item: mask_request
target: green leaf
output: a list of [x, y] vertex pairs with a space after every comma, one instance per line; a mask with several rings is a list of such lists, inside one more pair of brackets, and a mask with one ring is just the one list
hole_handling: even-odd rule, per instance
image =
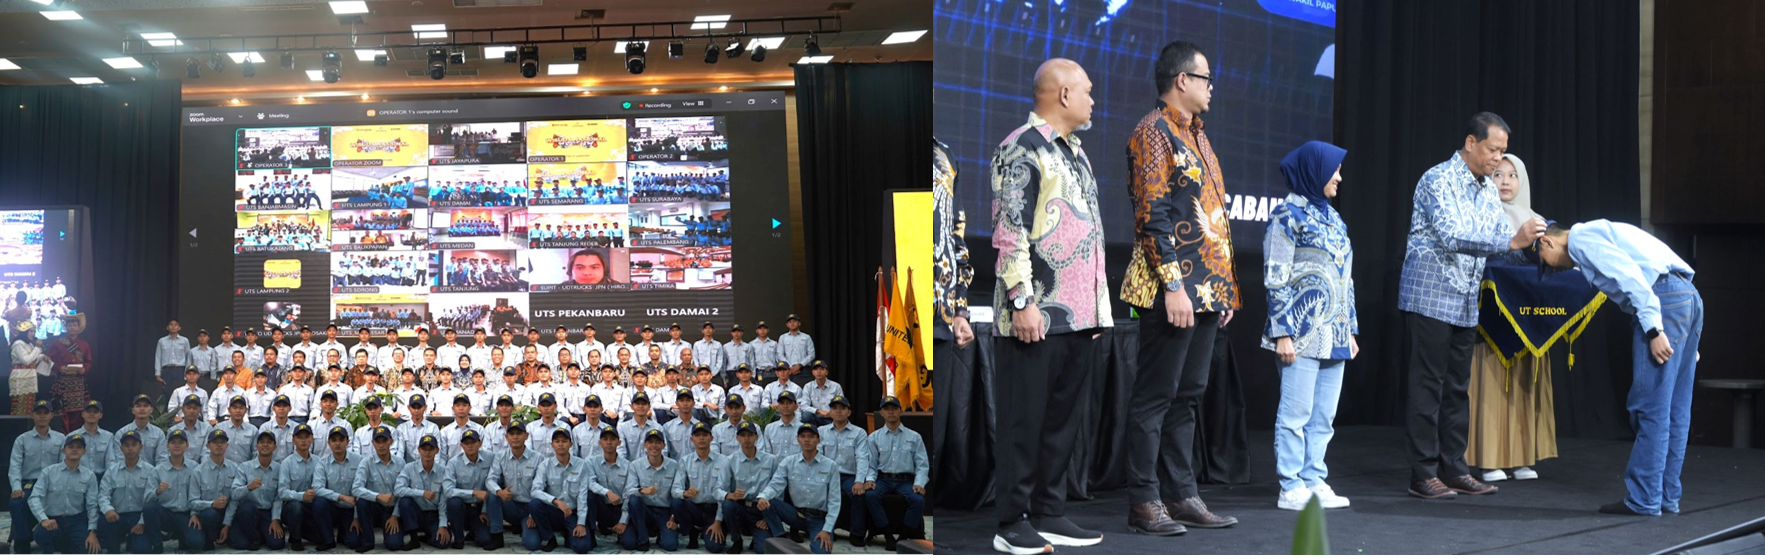
[[1292, 549], [1292, 555], [1329, 555], [1327, 535], [1323, 511], [1319, 499], [1314, 495], [1299, 516], [1295, 531]]

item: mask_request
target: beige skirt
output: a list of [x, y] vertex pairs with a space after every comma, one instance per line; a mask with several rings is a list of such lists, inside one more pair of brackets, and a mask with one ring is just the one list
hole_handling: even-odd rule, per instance
[[1526, 353], [1514, 361], [1512, 368], [1504, 368], [1497, 354], [1480, 339], [1473, 351], [1469, 389], [1470, 414], [1466, 458], [1470, 466], [1486, 469], [1529, 467], [1544, 459], [1557, 457], [1551, 366], [1548, 357], [1537, 359]]

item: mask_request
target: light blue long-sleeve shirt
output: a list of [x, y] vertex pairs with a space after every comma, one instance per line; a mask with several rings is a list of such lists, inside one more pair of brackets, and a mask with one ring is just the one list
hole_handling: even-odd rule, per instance
[[[273, 521], [281, 519], [280, 496], [280, 465], [272, 460], [267, 466], [258, 459], [254, 458], [248, 462], [237, 465], [238, 473], [233, 480], [231, 500], [241, 500], [250, 499], [261, 510], [269, 510]], [[259, 487], [254, 490], [247, 488], [255, 480], [261, 480]]]
[[403, 458], [391, 454], [384, 460], [377, 454], [362, 458], [356, 469], [356, 473], [351, 488], [351, 493], [358, 499], [373, 501], [381, 494], [395, 494], [397, 478], [404, 465]]
[[197, 512], [211, 508], [216, 500], [223, 496], [229, 496], [224, 512], [222, 525], [230, 525], [240, 501], [232, 496], [234, 480], [240, 474], [234, 463], [228, 462], [215, 463], [212, 458], [205, 458], [203, 462], [194, 467], [192, 478], [193, 486], [191, 493], [190, 510]]
[[17, 436], [11, 451], [8, 472], [12, 491], [22, 491], [24, 480], [37, 479], [44, 468], [62, 460], [61, 448], [66, 436], [51, 429], [41, 433], [34, 429]]
[[[195, 471], [188, 461], [181, 467], [172, 466], [169, 456], [167, 461], [157, 466], [157, 481], [167, 484], [168, 488], [166, 492], [157, 495], [160, 506], [167, 510], [179, 513], [189, 513], [195, 489], [194, 475]], [[157, 482], [152, 490], [157, 491]]]
[[[675, 477], [679, 469], [679, 463], [670, 458], [662, 457], [661, 465], [653, 465], [647, 456], [629, 463], [630, 473], [625, 494], [638, 498], [645, 506], [656, 507], [668, 507], [672, 505], [671, 493]], [[652, 495], [642, 495], [640, 491], [653, 486], [656, 490]]]
[[319, 471], [319, 456], [310, 454], [303, 459], [298, 453], [294, 453], [278, 462], [278, 497], [281, 502], [304, 502], [304, 493], [308, 490], [314, 490], [316, 498], [315, 473]]
[[[421, 511], [435, 511], [445, 502], [452, 490], [450, 474], [443, 460], [438, 457], [429, 469], [425, 469], [421, 461], [405, 463], [396, 477], [394, 493], [396, 497], [403, 498], [408, 497], [413, 499]], [[447, 515], [441, 514], [438, 526], [448, 527]], [[437, 494], [432, 501], [424, 496], [425, 491]]]
[[[702, 457], [694, 450], [679, 459], [680, 466], [672, 487], [672, 494], [675, 499], [686, 499], [695, 504], [719, 504], [726, 492], [721, 490], [720, 484], [725, 467], [721, 456], [709, 451]], [[718, 506], [715, 515], [715, 520], [722, 521], [722, 507]], [[688, 489], [697, 489], [696, 496], [689, 498], [684, 495]]]
[[[137, 461], [135, 467], [130, 468], [123, 464], [109, 471], [101, 481], [97, 506], [100, 511], [107, 512], [129, 513], [140, 512], [154, 499], [159, 481], [159, 472], [150, 465]], [[143, 524], [144, 518], [136, 523]]]
[[353, 495], [353, 485], [355, 472], [361, 461], [360, 456], [349, 452], [340, 463], [333, 453], [328, 451], [318, 456], [312, 482], [312, 486], [317, 496], [337, 503], [343, 494]]
[[854, 424], [848, 423], [844, 429], [835, 429], [833, 424], [824, 425], [819, 428], [821, 442], [818, 448], [818, 452], [832, 460], [839, 466], [842, 474], [856, 475], [860, 449], [867, 441], [867, 436], [863, 429]]
[[784, 361], [793, 366], [806, 366], [815, 359], [816, 351], [812, 337], [802, 332], [791, 333], [787, 332], [778, 338], [778, 353], [780, 360]]
[[495, 459], [486, 481], [487, 489], [493, 493], [506, 489], [510, 491], [515, 502], [526, 504], [530, 499], [532, 485], [540, 460], [532, 448], [526, 448], [523, 455], [518, 458], [514, 456], [512, 450], [504, 453]]
[[107, 472], [111, 463], [121, 461], [112, 459], [112, 448], [118, 446], [118, 437], [110, 431], [100, 428], [94, 432], [82, 427], [66, 435], [80, 434], [87, 444], [87, 453], [82, 457], [81, 464], [97, 473]]
[[733, 340], [730, 342], [724, 343], [722, 347], [722, 369], [713, 368], [714, 373], [734, 372], [741, 364], [753, 364], [752, 357], [751, 345], [745, 342], [739, 343]]
[[458, 497], [468, 504], [478, 504], [484, 501], [474, 496], [473, 491], [489, 491], [486, 483], [494, 462], [489, 454], [481, 452], [476, 461], [470, 460], [464, 452], [448, 461], [448, 472], [451, 476], [450, 484], [451, 490], [449, 497]]
[[121, 440], [121, 434], [132, 430], [136, 432], [142, 443], [142, 448], [139, 455], [140, 462], [150, 468], [166, 462], [166, 432], [153, 424], [142, 426], [132, 422], [123, 426], [114, 438], [110, 450], [106, 471], [121, 468], [124, 462], [120, 446]]
[[1662, 276], [1676, 272], [1682, 274], [1689, 280], [1695, 271], [1664, 243], [1633, 225], [1600, 219], [1574, 225], [1568, 234], [1567, 253], [1589, 282], [1634, 316], [1645, 331], [1662, 328], [1659, 301], [1652, 287]]
[[[616, 456], [612, 462], [607, 461], [603, 452], [588, 460], [588, 468], [593, 472], [586, 486], [586, 491], [599, 496], [604, 500], [609, 492], [620, 495], [622, 499], [626, 497], [630, 476], [630, 463], [622, 457]], [[629, 514], [627, 507], [618, 506], [620, 514], [617, 524], [627, 523]]]
[[821, 531], [832, 533], [838, 515], [841, 502], [839, 467], [826, 457], [818, 454], [813, 460], [808, 460], [800, 453], [787, 456], [780, 461], [772, 479], [756, 498], [769, 500], [782, 498], [788, 489], [793, 505], [799, 509], [819, 509], [827, 512]]
[[879, 473], [914, 473], [914, 485], [923, 487], [929, 483], [929, 461], [922, 438], [918, 433], [903, 426], [893, 431], [885, 426], [870, 434], [858, 452], [858, 482], [875, 482]]
[[776, 365], [781, 351], [779, 341], [771, 339], [757, 339], [747, 344], [749, 361], [745, 362], [757, 371], [768, 370]]
[[725, 494], [719, 497], [727, 498], [727, 494], [740, 490], [746, 491], [744, 500], [753, 500], [773, 478], [779, 459], [774, 455], [757, 449], [753, 457], [748, 456], [738, 448], [736, 453], [724, 456], [724, 462], [726, 467], [724, 476], [719, 486]]
[[99, 513], [98, 506], [101, 488], [95, 473], [83, 466], [70, 470], [64, 462], [45, 467], [37, 479], [35, 487], [27, 501], [30, 509], [38, 522], [58, 517], [65, 517], [85, 513], [89, 530], [97, 530]]
[[260, 429], [247, 421], [234, 422], [230, 419], [226, 419], [214, 426], [214, 430], [218, 430], [227, 434], [229, 443], [226, 453], [227, 460], [231, 463], [243, 463], [256, 459], [256, 448], [255, 441]]
[[530, 492], [531, 497], [545, 503], [561, 499], [577, 510], [580, 523], [586, 524], [586, 512], [580, 500], [591, 474], [583, 459], [571, 455], [568, 465], [558, 460], [557, 456], [553, 455], [540, 462]]
[[174, 423], [167, 432], [168, 437], [172, 431], [182, 431], [189, 445], [184, 453], [186, 464], [193, 468], [208, 460], [208, 452], [205, 444], [209, 434], [214, 429], [205, 421], [197, 420], [193, 425], [186, 422]]

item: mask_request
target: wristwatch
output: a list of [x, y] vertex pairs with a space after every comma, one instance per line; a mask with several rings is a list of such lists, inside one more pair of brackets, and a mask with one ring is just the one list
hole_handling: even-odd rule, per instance
[[1657, 328], [1652, 328], [1647, 331], [1645, 335], [1647, 340], [1652, 341], [1656, 338], [1661, 334], [1660, 330]]
[[1010, 303], [1013, 309], [1019, 311], [1023, 310], [1028, 307], [1029, 302], [1027, 296], [1019, 296], [1011, 299]]

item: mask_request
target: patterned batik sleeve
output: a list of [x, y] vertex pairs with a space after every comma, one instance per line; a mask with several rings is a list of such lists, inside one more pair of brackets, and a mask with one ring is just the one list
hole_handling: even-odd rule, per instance
[[1424, 176], [1417, 189], [1417, 206], [1428, 213], [1424, 221], [1434, 232], [1441, 245], [1448, 251], [1482, 257], [1493, 256], [1509, 251], [1508, 240], [1514, 233], [1504, 214], [1498, 211], [1493, 213], [1475, 211], [1480, 207], [1473, 196], [1456, 196], [1451, 190], [1459, 187], [1443, 176], [1430, 174]]
[[1273, 340], [1294, 335], [1287, 318], [1285, 310], [1291, 307], [1295, 290], [1290, 284], [1292, 277], [1291, 271], [1296, 245], [1293, 234], [1293, 214], [1289, 212], [1289, 204], [1281, 203], [1271, 212], [1264, 240], [1265, 267], [1264, 278], [1268, 301], [1268, 318], [1264, 333], [1265, 338]]
[[1017, 143], [1001, 145], [992, 162], [993, 218], [993, 246], [998, 252], [997, 277], [1006, 290], [1005, 297], [1014, 298], [1021, 296], [1033, 298], [1032, 273], [1030, 238], [1036, 206], [1041, 194], [1041, 171], [1035, 154]]
[[1182, 280], [1175, 244], [1175, 226], [1193, 216], [1185, 215], [1192, 210], [1171, 201], [1173, 195], [1178, 200], [1185, 199], [1172, 191], [1173, 184], [1186, 191], [1196, 184], [1183, 177], [1174, 177], [1176, 162], [1169, 138], [1155, 126], [1143, 124], [1136, 129], [1128, 145], [1127, 154], [1130, 171], [1130, 187], [1136, 208], [1136, 222], [1138, 249], [1146, 252], [1146, 256], [1155, 259], [1154, 267], [1162, 285]]

